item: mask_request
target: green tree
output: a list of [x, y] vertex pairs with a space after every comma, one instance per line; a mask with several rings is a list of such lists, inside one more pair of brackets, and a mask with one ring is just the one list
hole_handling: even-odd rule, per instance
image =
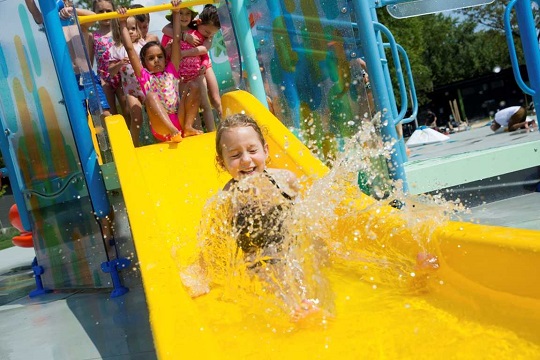
[[[423, 59], [423, 53], [427, 47], [426, 38], [423, 33], [423, 18], [417, 17], [399, 20], [391, 17], [385, 9], [379, 9], [378, 14], [379, 22], [385, 25], [392, 33], [397, 43], [401, 45], [406, 51], [410, 62], [418, 98], [420, 104], [424, 103], [428, 100], [426, 94], [433, 90], [432, 71], [425, 63]], [[387, 57], [392, 65], [391, 54], [388, 50]], [[394, 92], [398, 95], [397, 85], [394, 83]], [[395, 74], [392, 69], [392, 78], [395, 78]], [[391, 64], [389, 68], [394, 69]], [[382, 40], [387, 42], [387, 38]]]
[[[393, 19], [381, 8], [378, 14], [380, 22], [386, 25], [392, 32], [397, 41], [406, 49], [410, 59], [418, 97], [421, 105], [428, 101], [427, 94], [436, 87], [450, 83], [491, 73], [495, 67], [506, 68], [511, 67], [504, 31], [493, 27], [478, 26], [479, 22], [473, 18], [465, 17], [451, 17], [440, 14], [436, 14], [404, 19]], [[522, 59], [522, 51], [519, 42], [519, 38], [515, 38], [518, 55], [518, 59]]]
[[[503, 17], [506, 7], [509, 2], [508, 0], [498, 0], [489, 4], [482, 6], [468, 8], [460, 10], [459, 11], [466, 19], [474, 23], [478, 24], [481, 28], [485, 28], [487, 30], [494, 30], [500, 32], [504, 32], [504, 24]], [[511, 22], [514, 35], [519, 36], [519, 32], [513, 16], [512, 17]]]

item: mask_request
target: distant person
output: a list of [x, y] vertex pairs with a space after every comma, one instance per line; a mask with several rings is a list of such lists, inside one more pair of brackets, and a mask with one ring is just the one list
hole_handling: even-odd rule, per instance
[[425, 126], [436, 129], [437, 127], [437, 118], [435, 114], [430, 110], [428, 110], [426, 114], [425, 121]]
[[[505, 131], [511, 132], [515, 131], [519, 129], [529, 129], [529, 126], [534, 126], [534, 120], [527, 121], [527, 109], [523, 106], [514, 106], [505, 108], [496, 112], [494, 119], [490, 126], [491, 130], [496, 131], [502, 127], [505, 128]], [[528, 124], [529, 121], [532, 124]]]

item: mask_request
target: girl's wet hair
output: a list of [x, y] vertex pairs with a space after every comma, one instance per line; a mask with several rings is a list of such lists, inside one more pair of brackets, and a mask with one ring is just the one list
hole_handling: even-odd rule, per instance
[[107, 2], [111, 4], [114, 11], [115, 10], [116, 12], [116, 7], [113, 1], [111, 0], [93, 0], [92, 5], [92, 9], [95, 13], [96, 11], [96, 7], [98, 3], [103, 2]]
[[244, 127], [252, 127], [257, 134], [262, 145], [266, 145], [266, 141], [263, 134], [262, 130], [252, 117], [245, 114], [239, 113], [237, 114], [229, 115], [219, 123], [216, 133], [216, 150], [218, 162], [219, 161], [223, 160], [221, 141], [224, 132], [231, 129], [235, 128]]
[[140, 54], [140, 58], [142, 66], [146, 68], [145, 59], [146, 53], [150, 47], [156, 46], [160, 47], [161, 50], [164, 55], [166, 54], [165, 48], [162, 45], [162, 44], [156, 41], [149, 41], [151, 42], [147, 42], [141, 49]]
[[219, 21], [218, 12], [216, 6], [209, 4], [204, 7], [203, 11], [199, 14], [200, 25], [212, 25], [219, 29], [221, 28], [220, 19]]

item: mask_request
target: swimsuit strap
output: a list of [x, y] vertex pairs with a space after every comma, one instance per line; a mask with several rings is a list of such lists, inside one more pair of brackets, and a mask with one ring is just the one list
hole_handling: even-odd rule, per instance
[[293, 199], [292, 197], [281, 189], [275, 180], [265, 169], [263, 172], [272, 184], [279, 190], [280, 190], [282, 196], [286, 199], [290, 201], [294, 200]]
[[[273, 177], [265, 170], [263, 170], [263, 173], [269, 180], [278, 190], [280, 190], [281, 195], [286, 199], [290, 201], [293, 201], [293, 197], [292, 197], [281, 189]], [[234, 179], [232, 179], [232, 183], [234, 184], [238, 183], [238, 180]]]

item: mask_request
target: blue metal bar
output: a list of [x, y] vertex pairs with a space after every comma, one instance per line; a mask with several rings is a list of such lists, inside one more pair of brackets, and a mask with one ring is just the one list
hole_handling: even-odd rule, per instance
[[[521, 76], [514, 42], [512, 35], [512, 30], [510, 20], [511, 12], [517, 1], [518, 0], [511, 0], [508, 4], [505, 10], [504, 17], [503, 17], [505, 29], [505, 33], [507, 42], [509, 49], [510, 58], [515, 79], [519, 87], [527, 94], [531, 95], [531, 96], [535, 94], [535, 91], [526, 85]], [[525, 43], [523, 43], [523, 47], [525, 48]], [[521, 32], [521, 25], [520, 27], [520, 34]], [[525, 51], [526, 54], [529, 51]], [[526, 58], [527, 61], [527, 55]]]
[[[540, 109], [540, 55], [538, 46], [535, 38], [538, 30], [535, 26], [535, 22], [533, 16], [531, 8], [532, 5], [530, 1], [517, 1], [516, 8], [517, 19], [520, 31], [521, 39], [525, 57], [526, 66], [530, 84], [533, 90], [531, 96], [532, 94], [535, 109]], [[538, 1], [534, 1], [536, 5], [538, 5]], [[517, 65], [514, 70], [518, 69]], [[507, 38], [508, 36], [508, 29], [507, 31]]]
[[235, 1], [230, 1], [233, 26], [235, 27], [238, 38], [238, 42], [241, 53], [240, 55], [246, 71], [250, 92], [264, 105], [268, 107], [264, 85], [256, 52], [249, 20], [249, 15], [246, 8], [244, 0], [239, 0]]
[[402, 123], [408, 123], [413, 121], [416, 119], [418, 112], [418, 104], [415, 86], [409, 59], [407, 53], [401, 45], [397, 44], [397, 48], [401, 55], [406, 67], [407, 71], [407, 75], [409, 83], [411, 99], [412, 101], [412, 113], [410, 117], [402, 120]]
[[406, 113], [408, 102], [405, 83], [401, 66], [400, 57], [398, 52], [397, 45], [393, 36], [389, 30], [383, 25], [379, 23], [374, 23], [374, 28], [382, 32], [389, 39], [389, 43], [382, 45], [389, 47], [391, 51], [394, 64], [396, 70], [397, 80], [400, 93], [401, 101], [401, 108], [399, 114], [393, 119], [394, 125], [398, 125], [404, 117]]
[[64, 99], [80, 160], [94, 212], [97, 217], [106, 217], [110, 211], [110, 207], [103, 178], [101, 174], [87, 121], [87, 114], [81, 103], [80, 94], [73, 69], [69, 51], [60, 22], [56, 2], [48, 0], [39, 0], [41, 10], [43, 14], [45, 27], [53, 60]]
[[[388, 93], [391, 100], [390, 104], [390, 108], [392, 112], [392, 118], [396, 118], [398, 115], [397, 104], [394, 93], [392, 80], [390, 74], [389, 64], [386, 58], [386, 54], [384, 48], [384, 43], [382, 39], [381, 31], [378, 29], [374, 29], [378, 43], [380, 56], [383, 66], [386, 83], [386, 90]], [[396, 128], [397, 140], [394, 146], [394, 148], [397, 154], [396, 156], [400, 159], [402, 165], [407, 160], [406, 149], [405, 144], [403, 139], [399, 137]], [[377, 15], [376, 10], [373, 6], [371, 9], [371, 17], [374, 24], [378, 22], [378, 18]]]
[[[379, 55], [383, 66], [386, 85], [386, 91], [388, 92], [390, 100], [390, 108], [392, 119], [395, 119], [398, 115], [397, 104], [395, 97], [390, 71], [390, 65], [386, 57], [386, 53], [384, 49], [384, 43], [381, 30], [374, 27], [374, 29], [378, 43]], [[396, 152], [396, 156], [402, 165], [407, 161], [406, 149], [404, 141], [399, 135], [396, 128], [395, 144], [393, 146], [394, 151]], [[378, 17], [375, 8], [371, 8], [371, 17], [373, 24], [378, 23]], [[390, 171], [391, 178], [397, 179], [394, 174]], [[406, 183], [404, 182], [406, 187]]]
[[[389, 93], [392, 87], [388, 88], [387, 78], [383, 68], [384, 50], [382, 47], [382, 42], [377, 40], [377, 35], [374, 28], [373, 23], [376, 18], [375, 9], [370, 8], [368, 1], [362, 0], [353, 0], [352, 2], [355, 14], [357, 20], [359, 41], [365, 53], [365, 59], [372, 86], [374, 100], [378, 109], [381, 111], [383, 140], [390, 141], [393, 139], [398, 139], [396, 129], [392, 122], [393, 117], [392, 110], [392, 106], [395, 107], [395, 102], [392, 104]], [[403, 184], [403, 190], [408, 192], [408, 186], [403, 165], [402, 151], [400, 149], [401, 145], [397, 142], [393, 146], [393, 150], [390, 155], [389, 171], [392, 178], [396, 180], [401, 180]]]
[[515, 6], [518, 24], [520, 31], [520, 35], [530, 84], [533, 91], [532, 97], [536, 109], [540, 109], [540, 51], [538, 43], [536, 24], [532, 13], [531, 0], [518, 0]]

